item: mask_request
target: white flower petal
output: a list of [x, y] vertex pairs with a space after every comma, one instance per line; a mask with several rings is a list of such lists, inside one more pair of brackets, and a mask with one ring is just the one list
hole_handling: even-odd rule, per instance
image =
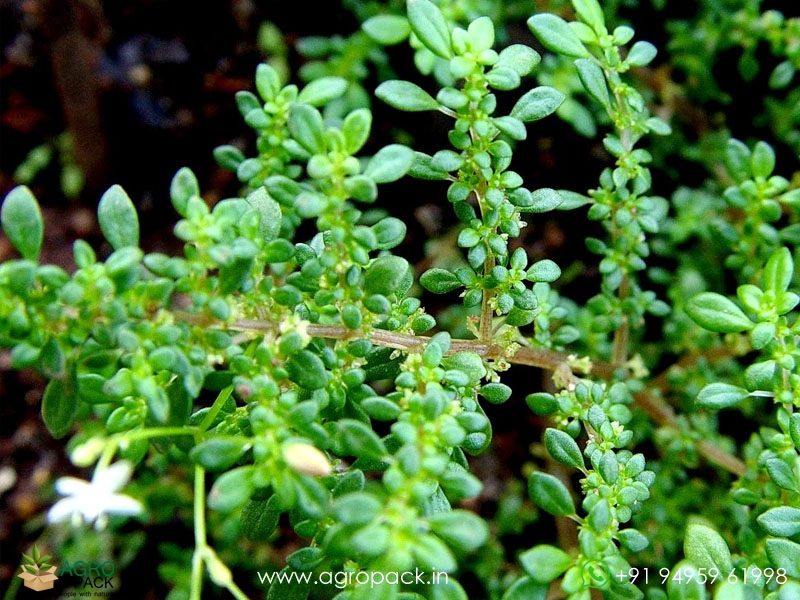
[[105, 512], [112, 514], [132, 516], [137, 515], [143, 512], [144, 508], [141, 502], [129, 496], [120, 494], [114, 494], [109, 500], [105, 507]]
[[133, 467], [129, 461], [120, 461], [110, 466], [96, 471], [91, 483], [71, 477], [60, 478], [56, 483], [56, 489], [66, 497], [58, 501], [48, 512], [48, 520], [53, 523], [71, 519], [74, 526], [78, 526], [83, 522], [96, 522], [97, 527], [102, 528], [107, 520], [106, 514], [129, 516], [138, 515], [145, 509], [141, 502], [127, 495], [114, 493], [126, 484], [132, 473]]
[[102, 501], [100, 497], [96, 497], [95, 499], [89, 500], [85, 498], [82, 499], [82, 504], [80, 511], [87, 522], [91, 522], [97, 519], [102, 514], [105, 512], [105, 502]]
[[81, 494], [86, 492], [90, 489], [91, 485], [89, 482], [73, 477], [60, 477], [55, 484], [55, 488], [58, 493], [65, 496], [72, 496]]
[[92, 481], [92, 485], [112, 492], [119, 491], [128, 481], [132, 473], [132, 464], [128, 461], [119, 461], [106, 468], [95, 472]]
[[80, 513], [80, 503], [73, 497], [67, 497], [59, 501], [48, 510], [47, 519], [50, 523], [55, 523], [67, 520], [72, 517], [73, 514]]

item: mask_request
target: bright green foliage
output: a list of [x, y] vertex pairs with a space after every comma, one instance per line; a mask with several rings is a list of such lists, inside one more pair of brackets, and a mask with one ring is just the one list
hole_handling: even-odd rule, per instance
[[[679, 187], [669, 202], [651, 192], [672, 133], [641, 75], [657, 57], [657, 49], [627, 25], [613, 26], [616, 3], [573, 0], [569, 10], [529, 15], [529, 3], [412, 1], [350, 4], [363, 26], [348, 38], [305, 38], [298, 46], [305, 58], [300, 87], [268, 63], [257, 66], [253, 91], [239, 91], [234, 101], [255, 138], [255, 156], [224, 145], [213, 154], [243, 185], [239, 196], [208, 205], [192, 170], [178, 170], [169, 189], [182, 256], [141, 250], [137, 209], [122, 188], [113, 185], [99, 201], [98, 223], [108, 245], [96, 252], [85, 240], [74, 243], [74, 273], [39, 262], [44, 240], [42, 211], [28, 187], [12, 189], [0, 209], [3, 232], [22, 258], [0, 263], [0, 339], [16, 369], [33, 368], [48, 380], [41, 401], [42, 420], [55, 438], [71, 435], [71, 460], [102, 477], [118, 457], [136, 466], [130, 490], [148, 506], [144, 520], [164, 524], [191, 512], [195, 539], [194, 553], [165, 545], [161, 576], [176, 587], [169, 599], [201, 597], [204, 575], [240, 600], [246, 597], [230, 570], [251, 568], [239, 551], [244, 539], [257, 550], [294, 531], [282, 574], [352, 574], [343, 586], [314, 587], [299, 580], [268, 586], [267, 599], [454, 600], [480, 596], [498, 600], [686, 598], [787, 600], [800, 588], [800, 327], [794, 247], [800, 242], [798, 183], [780, 175], [782, 156], [770, 143], [710, 135], [685, 151], [718, 177], [700, 189]], [[485, 486], [470, 470], [471, 459], [492, 445], [490, 413], [529, 408], [541, 428], [522, 482], [501, 491], [494, 523], [467, 509]], [[442, 191], [459, 222], [416, 282], [415, 266], [394, 251], [404, 241], [408, 224], [375, 208], [382, 187], [407, 177]], [[592, 189], [555, 190], [514, 154], [555, 115], [570, 121], [606, 157]], [[596, 264], [563, 265], [530, 253], [525, 227], [557, 218], [555, 210], [597, 224], [584, 242]], [[421, 152], [397, 141], [375, 148], [372, 95], [388, 110], [441, 113], [450, 129], [435, 151]], [[791, 84], [796, 63], [796, 23], [772, 12], [756, 19], [764, 28], [714, 39], [719, 48], [765, 35], [774, 53], [786, 58], [770, 77], [775, 88]], [[383, 47], [408, 42], [421, 75], [412, 82], [393, 78]], [[416, 570], [449, 575], [425, 587], [387, 579], [365, 586], [362, 577]], [[581, 303], [561, 295], [584, 268], [598, 275]], [[506, 43], [513, 13], [548, 53], [544, 58], [525, 40]], [[528, 523], [556, 517], [563, 539], [539, 539]], [[522, 390], [505, 372], [530, 367], [547, 371]], [[735, 439], [721, 434], [720, 421], [731, 415], [753, 428]], [[425, 311], [421, 289], [454, 304], [435, 318]], [[499, 536], [514, 532], [529, 543], [516, 557], [505, 554]], [[742, 574], [770, 569], [774, 577], [745, 587]], [[631, 568], [650, 568], [650, 581], [632, 581]], [[35, 545], [25, 570], [45, 567]], [[374, 92], [363, 87], [373, 66], [380, 82]], [[678, 54], [690, 35], [684, 31], [667, 50]], [[458, 581], [480, 580], [482, 592], [467, 591]], [[654, 578], [660, 568], [678, 577]], [[719, 580], [700, 581], [713, 569]], [[696, 156], [704, 143], [715, 151]]]

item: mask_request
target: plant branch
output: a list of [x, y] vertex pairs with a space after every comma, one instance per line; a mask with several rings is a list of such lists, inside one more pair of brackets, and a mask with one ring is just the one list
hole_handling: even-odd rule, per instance
[[[474, 340], [454, 339], [451, 343], [448, 355], [464, 351], [474, 352], [480, 356], [489, 359], [503, 359], [511, 363], [536, 367], [551, 371], [564, 367], [587, 374], [591, 373], [605, 379], [610, 379], [621, 370], [605, 362], [591, 362], [588, 369], [583, 369], [572, 361], [573, 355], [541, 348], [521, 347], [511, 352], [501, 345]], [[344, 326], [309, 324], [306, 331], [310, 336], [334, 339], [368, 339], [376, 345], [407, 351], [421, 351], [430, 340], [429, 336], [407, 334], [376, 329], [368, 333], [349, 329]], [[660, 397], [651, 392], [641, 392], [634, 395], [636, 402], [657, 425], [678, 429], [679, 424], [672, 407]], [[711, 462], [740, 477], [746, 472], [746, 466], [741, 460], [706, 441], [697, 442], [698, 451]], [[241, 319], [232, 323], [231, 328], [242, 331], [259, 332], [275, 332], [278, 326], [264, 321]], [[665, 389], [666, 372], [654, 377], [655, 389]], [[698, 354], [679, 360], [676, 366], [685, 367], [699, 359]], [[714, 352], [711, 358], [720, 360], [734, 356], [729, 352]], [[191, 314], [182, 314], [181, 317], [190, 322], [200, 322], [202, 318]]]
[[195, 466], [194, 483], [194, 526], [195, 548], [192, 559], [191, 581], [190, 592], [190, 600], [200, 600], [202, 591], [203, 571], [203, 560], [202, 549], [206, 547], [205, 502], [205, 471], [200, 465]]

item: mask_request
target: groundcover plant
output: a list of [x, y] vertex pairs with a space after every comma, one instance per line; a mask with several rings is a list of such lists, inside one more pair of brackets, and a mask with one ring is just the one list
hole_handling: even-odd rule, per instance
[[[179, 170], [169, 191], [184, 254], [173, 256], [141, 249], [137, 209], [119, 185], [104, 193], [96, 211], [108, 253], [79, 240], [74, 245], [75, 272], [39, 262], [43, 241], [42, 211], [28, 187], [16, 187], [2, 201], [2, 228], [20, 257], [0, 264], [0, 339], [15, 369], [36, 369], [48, 382], [41, 399], [42, 421], [92, 479], [60, 477], [43, 539], [60, 541], [50, 562], [81, 556], [125, 563], [141, 546], [141, 530], [164, 525], [184, 532], [161, 544], [157, 570], [169, 600], [213, 597], [346, 600], [611, 598], [797, 600], [800, 596], [800, 357], [795, 245], [800, 241], [800, 188], [793, 163], [778, 164], [775, 147], [798, 149], [796, 95], [790, 86], [800, 62], [800, 22], [751, 3], [699, 3], [695, 22], [675, 25], [669, 51], [696, 97], [726, 100], [711, 79], [716, 52], [739, 47], [742, 76], [758, 74], [755, 48], [765, 39], [777, 64], [767, 77], [775, 96], [763, 111], [775, 124], [773, 142], [735, 139], [722, 130], [693, 141], [670, 128], [682, 104], [653, 82], [657, 48], [592, 0], [552, 3], [559, 13], [520, 14], [530, 3], [408, 1], [354, 6], [363, 28], [348, 38], [304, 40], [306, 86], [287, 83], [278, 68], [264, 63], [255, 72], [255, 92], [240, 91], [234, 101], [257, 139], [255, 157], [231, 145], [215, 149], [215, 158], [241, 181], [243, 194], [208, 205], [191, 170]], [[592, 189], [555, 189], [514, 157], [544, 122], [561, 118], [571, 124], [601, 163]], [[409, 225], [378, 204], [379, 187], [408, 179], [455, 215], [455, 225], [430, 247], [422, 273], [397, 253]], [[514, 441], [527, 455], [516, 476], [488, 497], [479, 457], [492, 452], [492, 421], [508, 409], [521, 424]], [[383, 114], [437, 111], [446, 124], [435, 150], [419, 151], [407, 133], [366, 154], [379, 102]], [[572, 264], [532, 258], [526, 226], [555, 221], [588, 251]], [[387, 48], [407, 45], [416, 68], [371, 87], [364, 73], [387, 60]], [[673, 156], [708, 169], [702, 186], [683, 186]], [[594, 273], [570, 299], [567, 284], [589, 269]], [[572, 169], [588, 170], [577, 148]]]

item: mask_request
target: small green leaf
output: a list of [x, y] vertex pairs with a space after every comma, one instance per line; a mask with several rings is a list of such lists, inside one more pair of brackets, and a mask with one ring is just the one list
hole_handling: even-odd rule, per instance
[[[442, 487], [446, 494], [448, 500], [452, 502], [476, 496], [483, 489], [483, 485], [479, 479], [455, 463], [451, 462], [448, 466], [448, 470], [441, 476], [440, 482]], [[476, 454], [484, 450], [490, 441], [490, 436], [483, 436], [482, 443], [473, 445], [467, 443], [463, 444], [463, 448], [472, 454]], [[469, 435], [467, 440], [470, 440]], [[480, 434], [473, 434], [477, 436]]]
[[391, 182], [399, 179], [408, 172], [414, 160], [414, 152], [406, 146], [398, 144], [392, 144], [382, 148], [370, 159], [364, 172], [365, 176], [370, 178], [378, 184]]
[[114, 185], [104, 193], [99, 203], [97, 212], [99, 224], [105, 238], [115, 250], [128, 246], [139, 246], [139, 225], [137, 213], [132, 201], [120, 185]]
[[455, 354], [443, 358], [442, 366], [447, 369], [456, 369], [465, 373], [468, 377], [470, 386], [476, 384], [486, 375], [486, 369], [484, 365], [483, 360], [477, 353], [469, 351], [462, 351]]
[[415, 178], [425, 180], [447, 180], [448, 174], [434, 167], [432, 163], [432, 157], [424, 153], [415, 151], [414, 156], [414, 160], [408, 172], [408, 175]]
[[581, 470], [585, 469], [582, 454], [576, 441], [567, 433], [558, 429], [551, 428], [547, 428], [544, 437], [544, 443], [549, 453], [558, 461], [568, 466]]
[[192, 171], [188, 168], [184, 167], [179, 170], [172, 179], [170, 190], [171, 201], [175, 209], [181, 216], [186, 217], [186, 210], [190, 198], [200, 195], [198, 180]]
[[627, 64], [631, 66], [642, 67], [647, 65], [654, 59], [657, 54], [657, 49], [652, 43], [645, 41], [637, 41], [631, 48], [626, 59]]
[[760, 141], [756, 143], [751, 156], [751, 168], [753, 176], [766, 178], [771, 175], [775, 167], [776, 159], [774, 149], [764, 141]]
[[316, 354], [304, 349], [293, 354], [286, 362], [286, 368], [290, 379], [305, 389], [312, 390], [320, 389], [326, 385], [328, 378], [324, 363]]
[[494, 67], [502, 66], [512, 68], [521, 78], [531, 73], [541, 60], [541, 55], [533, 49], [526, 45], [522, 44], [512, 44], [502, 50], [499, 54], [498, 60]]
[[295, 140], [307, 151], [311, 154], [323, 154], [326, 149], [324, 133], [324, 124], [322, 116], [316, 108], [306, 104], [293, 104], [289, 114], [288, 125], [289, 130]]
[[526, 272], [526, 279], [533, 282], [545, 282], [549, 283], [557, 280], [561, 275], [561, 270], [556, 263], [548, 259], [544, 259], [533, 264]]
[[687, 528], [684, 543], [684, 552], [687, 558], [698, 567], [708, 569], [715, 568], [724, 573], [729, 573], [732, 568], [732, 563], [730, 551], [723, 537], [715, 530], [705, 525], [697, 523], [690, 523]]
[[492, 121], [497, 128], [503, 133], [514, 140], [525, 140], [527, 136], [527, 130], [523, 122], [511, 116], [504, 116], [492, 119]]
[[412, 542], [412, 552], [419, 564], [420, 568], [431, 571], [435, 569], [446, 572], [454, 571], [457, 565], [453, 555], [445, 544], [436, 536], [429, 534], [423, 534], [414, 538]]
[[736, 333], [751, 329], [754, 325], [736, 304], [724, 296], [711, 292], [703, 292], [692, 298], [686, 305], [686, 312], [694, 321], [706, 329], [720, 333]]
[[264, 63], [260, 63], [256, 69], [255, 80], [256, 88], [262, 99], [266, 102], [274, 100], [281, 88], [281, 83], [279, 74], [273, 67]]
[[[666, 596], [671, 600], [708, 600], [708, 594], [704, 584], [700, 583], [698, 567], [695, 563], [689, 560], [685, 560], [678, 563], [671, 572], [666, 583]], [[718, 571], [722, 572], [721, 567]], [[720, 580], [724, 580], [720, 576]], [[731, 571], [724, 571], [728, 573]]]
[[370, 459], [381, 459], [388, 453], [380, 437], [367, 425], [362, 422], [351, 419], [341, 419], [335, 423], [334, 437], [338, 446], [339, 454]]
[[297, 572], [293, 570], [290, 566], [286, 566], [280, 572], [275, 574], [265, 600], [307, 600], [311, 586], [310, 581], [306, 580], [301, 577], [297, 577]]
[[376, 88], [375, 93], [377, 97], [396, 109], [411, 112], [434, 110], [438, 110], [441, 106], [433, 97], [417, 85], [407, 81], [395, 80], [390, 80], [381, 84]]
[[[459, 582], [454, 578], [445, 578], [437, 577], [435, 582], [429, 586], [430, 592], [430, 600], [469, 600], [465, 591]], [[399, 596], [397, 600], [419, 600], [419, 598], [409, 597], [408, 598]]]
[[521, 211], [538, 213], [547, 212], [559, 208], [563, 200], [561, 193], [549, 188], [540, 188], [530, 193], [530, 200], [527, 205], [519, 207]]
[[378, 193], [376, 182], [372, 179], [364, 175], [356, 175], [345, 178], [345, 188], [348, 194], [355, 200], [365, 203], [372, 203], [377, 199]]
[[671, 134], [672, 130], [671, 126], [665, 121], [660, 118], [656, 117], [649, 117], [646, 122], [647, 127], [649, 130], [657, 135], [667, 135]]
[[509, 67], [495, 66], [486, 75], [486, 79], [489, 86], [495, 89], [507, 91], [519, 87], [521, 82], [518, 73]]
[[542, 13], [530, 17], [527, 22], [528, 26], [544, 47], [553, 52], [576, 58], [587, 58], [589, 53], [566, 21], [555, 15], [547, 13]]
[[727, 144], [724, 160], [728, 172], [737, 183], [741, 183], [745, 180], [749, 178], [751, 171], [750, 161], [751, 157], [751, 153], [748, 147], [742, 142], [736, 139], [730, 139]]
[[555, 207], [556, 210], [572, 210], [586, 205], [592, 202], [591, 198], [573, 191], [567, 190], [557, 190], [558, 194], [562, 198], [562, 202]]
[[63, 350], [55, 337], [50, 336], [42, 348], [39, 357], [39, 368], [42, 375], [49, 379], [58, 379], [64, 376], [65, 372], [66, 360]]
[[494, 404], [500, 404], [505, 402], [512, 396], [512, 389], [505, 384], [497, 382], [493, 382], [485, 385], [480, 388], [479, 393], [490, 402]]
[[38, 261], [43, 241], [43, 220], [41, 210], [38, 203], [29, 188], [25, 186], [17, 186], [11, 190], [3, 202], [0, 211], [0, 222], [9, 240], [25, 259], [33, 261]]
[[577, 15], [582, 21], [597, 31], [601, 31], [605, 26], [605, 21], [603, 12], [597, 0], [572, 0]]
[[795, 578], [800, 577], [800, 544], [786, 539], [773, 539], [766, 540], [766, 554], [773, 566], [777, 569], [784, 569], [787, 576]]
[[575, 513], [575, 506], [572, 498], [567, 488], [559, 479], [552, 475], [541, 472], [533, 472], [529, 479], [529, 494], [531, 498], [538, 507], [553, 515], [560, 516], [570, 515]]
[[785, 60], [777, 65], [771, 73], [768, 84], [771, 89], [781, 89], [787, 87], [791, 82], [794, 77], [796, 70], [793, 64], [789, 60]]
[[275, 239], [280, 231], [282, 215], [280, 207], [276, 201], [270, 197], [268, 193], [264, 187], [260, 187], [248, 195], [246, 200], [258, 213], [260, 218], [259, 225], [259, 229], [262, 240], [266, 242]]
[[240, 164], [245, 160], [245, 156], [239, 148], [231, 145], [223, 145], [216, 147], [213, 151], [213, 155], [218, 165], [227, 170], [234, 172], [236, 172]]
[[291, 259], [295, 251], [295, 247], [287, 240], [282, 238], [278, 238], [268, 243], [264, 248], [262, 254], [263, 260], [268, 263], [276, 263], [285, 262]]
[[549, 86], [539, 86], [527, 92], [520, 98], [512, 109], [510, 115], [519, 120], [525, 122], [535, 121], [543, 118], [553, 113], [561, 105], [565, 98], [562, 93]]
[[428, 0], [407, 0], [407, 11], [411, 29], [425, 47], [438, 56], [449, 60], [452, 56], [450, 29], [444, 16], [439, 8]]
[[210, 471], [218, 471], [227, 470], [237, 462], [247, 449], [248, 444], [244, 438], [215, 437], [204, 441], [195, 446], [189, 453], [189, 457], [195, 462]]
[[383, 45], [394, 45], [400, 43], [408, 37], [411, 31], [411, 27], [408, 21], [405, 17], [398, 15], [378, 15], [368, 19], [362, 24], [362, 28], [369, 37], [375, 41]]
[[392, 217], [385, 217], [370, 228], [375, 235], [377, 240], [377, 248], [381, 250], [387, 250], [398, 246], [404, 239], [407, 231], [405, 223], [399, 219]]
[[595, 63], [587, 59], [578, 59], [575, 62], [581, 82], [590, 95], [598, 101], [606, 109], [610, 109], [610, 101], [605, 76], [601, 68]]
[[792, 279], [793, 273], [793, 261], [791, 253], [787, 247], [781, 247], [772, 254], [765, 265], [763, 275], [764, 291], [772, 291], [776, 296], [787, 291]]
[[353, 111], [348, 114], [343, 121], [341, 129], [345, 139], [345, 150], [352, 155], [356, 154], [363, 146], [366, 142], [369, 136], [372, 123], [372, 114], [370, 110], [366, 108], [361, 108]]
[[333, 76], [326, 76], [312, 81], [305, 86], [299, 93], [296, 101], [317, 107], [321, 106], [343, 95], [349, 84], [347, 80], [341, 77]]
[[286, 558], [287, 564], [297, 571], [301, 571], [305, 572], [311, 570], [320, 564], [323, 558], [323, 552], [319, 547], [311, 546], [306, 546], [295, 551]]
[[156, 381], [153, 377], [148, 377], [135, 382], [136, 391], [140, 396], [144, 398], [147, 404], [148, 411], [153, 418], [160, 423], [166, 423], [169, 418], [170, 403], [166, 392]]
[[70, 431], [78, 412], [78, 399], [72, 385], [68, 385], [67, 378], [62, 379], [54, 379], [47, 384], [42, 399], [42, 418], [47, 428], [55, 439], [60, 439]]
[[228, 513], [244, 505], [250, 497], [255, 488], [253, 477], [255, 468], [250, 464], [227, 471], [216, 479], [208, 495], [208, 506], [213, 510], [224, 513]]
[[239, 111], [242, 116], [245, 117], [253, 111], [258, 110], [262, 108], [260, 101], [256, 95], [248, 91], [242, 91], [235, 93], [235, 100]]
[[269, 540], [276, 528], [278, 524], [281, 512], [274, 507], [276, 503], [273, 496], [268, 500], [249, 500], [243, 509], [240, 520], [240, 529], [246, 539], [253, 541], [258, 541], [265, 542]]
[[598, 531], [604, 531], [608, 529], [611, 524], [611, 513], [608, 500], [603, 498], [592, 507], [587, 517], [587, 522], [591, 530]]
[[460, 288], [462, 284], [453, 273], [448, 270], [439, 268], [434, 268], [426, 271], [419, 279], [420, 285], [427, 290], [436, 294], [443, 294]]
[[798, 485], [797, 479], [791, 467], [782, 460], [777, 458], [773, 458], [766, 461], [766, 469], [769, 476], [775, 484], [784, 489], [792, 491], [798, 491]]
[[562, 550], [551, 545], [540, 544], [522, 553], [519, 557], [520, 564], [531, 579], [535, 582], [541, 584], [548, 584], [556, 579], [565, 572], [573, 562], [572, 557]]
[[341, 523], [348, 525], [365, 525], [374, 519], [380, 511], [382, 504], [374, 495], [364, 492], [359, 491], [338, 497], [333, 503], [331, 507], [331, 514]]
[[379, 397], [370, 397], [361, 401], [361, 406], [368, 415], [372, 418], [381, 421], [390, 421], [394, 420], [401, 414], [402, 410], [397, 403], [385, 398]]
[[531, 578], [526, 576], [518, 579], [506, 590], [501, 600], [546, 600], [549, 588], [549, 584], [542, 584], [535, 581]]
[[769, 322], [759, 322], [749, 333], [751, 344], [755, 350], [761, 349], [765, 347], [774, 339], [776, 332], [776, 327], [775, 323]]
[[433, 316], [426, 314], [420, 314], [412, 320], [411, 327], [413, 332], [418, 335], [424, 334], [436, 326], [436, 321]]
[[491, 49], [494, 44], [495, 38], [495, 32], [494, 25], [491, 18], [486, 16], [482, 16], [472, 21], [468, 26], [468, 36], [472, 50], [475, 52], [480, 52]]
[[749, 393], [746, 389], [728, 384], [722, 383], [713, 383], [705, 386], [699, 393], [697, 399], [697, 404], [703, 407], [714, 410], [719, 410], [733, 406], [737, 404], [748, 397]]
[[757, 519], [758, 523], [769, 535], [788, 538], [800, 533], [800, 508], [788, 506], [780, 506], [768, 510], [760, 515]]
[[[408, 289], [412, 275], [409, 263], [401, 257], [388, 255], [376, 258], [366, 270], [364, 276], [364, 290], [369, 294], [380, 294], [386, 296], [394, 294], [403, 295]], [[404, 288], [403, 293], [399, 291]]]
[[795, 413], [791, 415], [789, 428], [790, 436], [796, 448], [800, 450], [800, 413]]
[[628, 550], [633, 553], [637, 553], [646, 549], [649, 545], [649, 541], [645, 535], [635, 529], [626, 529], [619, 531], [618, 536], [621, 544]]
[[489, 537], [489, 530], [485, 521], [473, 513], [460, 509], [436, 513], [428, 518], [428, 522], [432, 531], [448, 544], [452, 548], [458, 552], [471, 552], [481, 547]]
[[526, 395], [526, 402], [534, 414], [541, 415], [548, 415], [554, 413], [558, 408], [558, 403], [553, 395], [545, 392], [539, 392]]

